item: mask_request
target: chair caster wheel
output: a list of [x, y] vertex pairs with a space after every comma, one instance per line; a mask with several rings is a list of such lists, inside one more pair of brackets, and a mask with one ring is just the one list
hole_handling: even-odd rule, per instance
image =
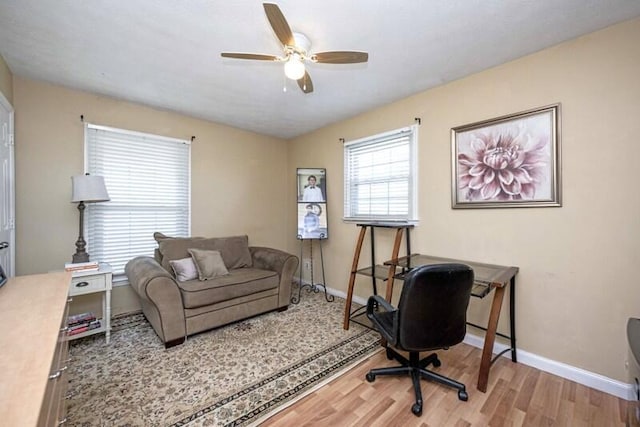
[[436, 368], [441, 366], [441, 361], [437, 358], [432, 362], [434, 363], [432, 363], [435, 368], [436, 366]]
[[462, 390], [458, 392], [458, 394], [459, 400], [463, 401], [467, 401], [468, 399], [468, 395], [466, 391]]
[[393, 360], [394, 358], [393, 354], [391, 350], [392, 349], [387, 348], [386, 351], [386, 356], [388, 360]]
[[373, 374], [370, 372], [366, 374], [366, 380], [369, 382], [373, 382], [375, 379], [375, 374]]
[[414, 404], [411, 409], [412, 413], [417, 416], [421, 416], [422, 412], [422, 405], [416, 404]]

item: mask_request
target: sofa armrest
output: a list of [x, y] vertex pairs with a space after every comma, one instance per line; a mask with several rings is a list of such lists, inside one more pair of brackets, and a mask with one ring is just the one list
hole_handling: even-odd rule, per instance
[[175, 279], [152, 257], [140, 256], [129, 261], [125, 267], [125, 272], [131, 286], [139, 297], [144, 313], [156, 332], [165, 344], [169, 344], [182, 342], [186, 335], [186, 324], [181, 293]]
[[288, 307], [291, 296], [291, 288], [294, 274], [298, 266], [299, 261], [297, 256], [291, 254], [277, 249], [264, 247], [249, 247], [252, 258], [253, 267], [256, 268], [274, 271], [278, 273], [280, 278], [279, 293], [279, 308]]

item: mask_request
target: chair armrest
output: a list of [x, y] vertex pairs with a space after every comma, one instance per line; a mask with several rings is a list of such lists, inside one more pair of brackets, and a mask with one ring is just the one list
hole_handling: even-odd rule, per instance
[[154, 258], [142, 256], [130, 260], [125, 267], [125, 272], [128, 278], [130, 285], [139, 297], [145, 315], [156, 331], [165, 343], [179, 339], [183, 339], [186, 335], [186, 327], [183, 303], [180, 290], [175, 280]]
[[279, 290], [278, 307], [288, 307], [291, 296], [291, 287], [294, 275], [299, 263], [298, 257], [289, 253], [274, 248], [258, 247], [249, 247], [252, 258], [253, 267], [277, 272], [280, 278]]
[[398, 310], [394, 307], [387, 301], [379, 295], [373, 295], [368, 299], [367, 304], [367, 315], [368, 315], [374, 312], [373, 309], [375, 305], [381, 306], [384, 310], [388, 312], [393, 312]]
[[[374, 295], [369, 297], [367, 302], [366, 313], [368, 319], [372, 322], [376, 329], [389, 344], [396, 345], [398, 337], [398, 310], [382, 297], [378, 295]], [[384, 309], [381, 311], [376, 311], [375, 307]]]

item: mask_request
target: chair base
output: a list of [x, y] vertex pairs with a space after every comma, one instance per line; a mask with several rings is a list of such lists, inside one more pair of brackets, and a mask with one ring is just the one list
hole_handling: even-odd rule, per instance
[[461, 383], [427, 369], [425, 368], [430, 365], [438, 368], [441, 364], [436, 352], [420, 360], [419, 357], [419, 352], [409, 352], [409, 359], [407, 359], [389, 347], [387, 347], [386, 352], [388, 360], [394, 359], [400, 362], [402, 366], [372, 369], [366, 375], [367, 382], [373, 382], [378, 375], [400, 375], [407, 374], [411, 376], [413, 384], [416, 400], [411, 409], [412, 413], [417, 416], [421, 416], [423, 404], [420, 380], [422, 378], [434, 381], [444, 385], [449, 386], [458, 390], [458, 398], [463, 401], [468, 401], [468, 396], [465, 385]]

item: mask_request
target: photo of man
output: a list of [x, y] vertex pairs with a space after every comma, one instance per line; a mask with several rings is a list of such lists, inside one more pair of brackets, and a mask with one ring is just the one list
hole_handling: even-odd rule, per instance
[[325, 186], [326, 182], [325, 169], [298, 169], [297, 173], [298, 189], [298, 202], [326, 202], [326, 188]]
[[307, 202], [323, 202], [324, 198], [321, 189], [316, 184], [318, 179], [313, 175], [308, 176], [308, 185], [304, 189], [302, 201]]

